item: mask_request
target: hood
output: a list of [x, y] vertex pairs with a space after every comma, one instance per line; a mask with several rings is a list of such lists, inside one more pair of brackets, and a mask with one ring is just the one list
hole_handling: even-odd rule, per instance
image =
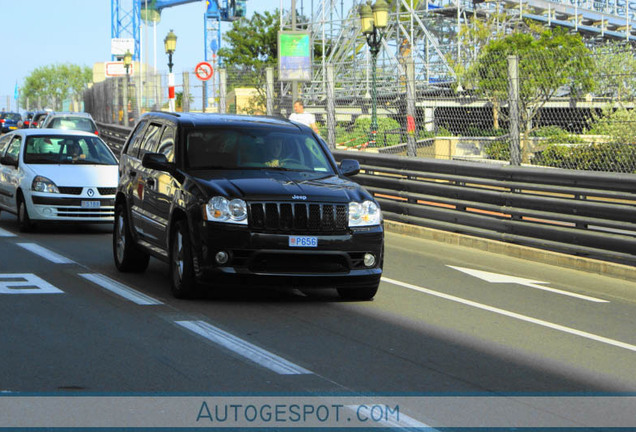
[[34, 173], [48, 178], [58, 186], [81, 186], [86, 187], [90, 186], [97, 187], [117, 187], [118, 179], [118, 165], [74, 165], [70, 164], [58, 165], [35, 165], [29, 165]]
[[205, 189], [208, 196], [222, 194], [231, 197], [243, 198], [248, 201], [296, 201], [319, 202], [338, 202], [347, 203], [351, 201], [361, 201], [371, 198], [369, 194], [357, 184], [347, 179], [336, 175], [328, 174], [301, 172], [257, 170], [249, 171], [240, 171], [210, 172], [198, 177], [198, 183]]

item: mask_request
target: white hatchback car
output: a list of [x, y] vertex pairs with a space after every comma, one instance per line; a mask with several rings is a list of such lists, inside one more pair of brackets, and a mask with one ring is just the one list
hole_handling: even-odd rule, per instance
[[3, 136], [0, 140], [0, 209], [17, 214], [20, 230], [25, 231], [31, 230], [36, 222], [59, 222], [114, 223], [114, 201], [118, 178], [118, 162], [114, 154], [102, 140], [94, 134], [78, 131], [47, 129], [22, 129]]

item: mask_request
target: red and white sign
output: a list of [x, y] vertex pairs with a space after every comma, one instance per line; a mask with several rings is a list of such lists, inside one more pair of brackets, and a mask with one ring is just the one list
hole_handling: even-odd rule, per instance
[[[110, 77], [125, 76], [126, 74], [126, 69], [123, 62], [105, 62], [105, 73], [106, 77]], [[132, 75], [133, 73], [133, 63], [129, 67], [129, 74]]]
[[213, 75], [214, 71], [212, 66], [207, 62], [201, 62], [196, 65], [195, 70], [195, 74], [197, 78], [203, 81], [206, 81], [210, 79]]

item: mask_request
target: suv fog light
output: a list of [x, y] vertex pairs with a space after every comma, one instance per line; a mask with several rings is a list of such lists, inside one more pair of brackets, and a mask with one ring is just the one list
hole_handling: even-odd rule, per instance
[[227, 263], [229, 259], [229, 256], [227, 252], [223, 251], [216, 252], [215, 259], [217, 263], [218, 264], [223, 265]]
[[374, 255], [370, 253], [366, 253], [364, 256], [364, 265], [367, 267], [372, 267], [375, 265], [376, 261], [376, 259]]

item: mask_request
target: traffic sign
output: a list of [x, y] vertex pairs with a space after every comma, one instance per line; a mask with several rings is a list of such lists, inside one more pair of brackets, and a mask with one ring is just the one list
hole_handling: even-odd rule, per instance
[[197, 78], [203, 81], [206, 81], [210, 79], [213, 75], [213, 67], [207, 62], [201, 62], [195, 66], [195, 74]]
[[[125, 66], [123, 62], [105, 62], [105, 77], [111, 77], [126, 76], [126, 70]], [[133, 75], [133, 64], [130, 64], [128, 74]]]

